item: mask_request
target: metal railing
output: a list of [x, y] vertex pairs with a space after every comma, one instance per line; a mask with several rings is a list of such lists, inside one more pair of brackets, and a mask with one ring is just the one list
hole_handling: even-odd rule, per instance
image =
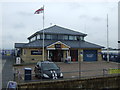
[[[112, 75], [120, 75], [120, 72], [116, 73], [109, 73], [113, 71], [110, 71], [114, 69], [98, 69], [96, 70], [84, 70], [80, 72], [80, 76], [79, 73], [79, 71], [72, 71], [66, 72], [62, 72], [63, 74], [63, 78], [59, 78], [64, 80], [67, 79], [76, 79], [89, 78], [104, 77], [106, 77]], [[23, 74], [19, 73], [19, 71], [16, 73], [14, 73], [14, 81], [18, 82], [19, 83], [28, 81], [32, 82], [37, 81], [52, 80], [56, 80], [54, 79], [47, 79], [37, 78], [36, 79], [35, 74]], [[30, 77], [32, 79], [28, 80], [25, 80], [25, 75]], [[57, 80], [59, 80], [58, 78]]]

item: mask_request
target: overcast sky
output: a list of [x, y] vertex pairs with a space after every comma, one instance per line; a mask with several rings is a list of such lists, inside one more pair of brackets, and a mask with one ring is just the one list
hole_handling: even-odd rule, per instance
[[42, 14], [36, 15], [33, 13], [43, 5], [45, 5], [45, 28], [50, 27], [52, 22], [52, 25], [56, 25], [60, 26], [87, 34], [86, 38], [85, 39], [86, 41], [94, 43], [106, 47], [107, 43], [106, 44], [107, 40], [107, 25], [106, 27], [107, 21], [107, 12], [109, 16], [109, 46], [113, 48], [118, 48], [117, 42], [118, 40], [118, 1], [116, 0], [100, 0], [96, 1], [92, 0], [90, 3], [90, 0], [81, 1], [77, 1], [71, 0], [69, 2], [67, 1], [66, 0], [57, 2], [53, 0], [54, 1], [38, 2], [32, 2], [32, 0], [24, 2], [17, 2], [11, 1], [13, 2], [7, 2], [7, 0], [1, 3], [0, 4], [1, 9], [0, 11], [1, 15], [0, 19], [2, 19], [2, 21], [0, 21], [1, 27], [2, 27], [0, 33], [1, 31], [0, 36], [2, 36], [2, 38], [0, 38], [1, 42], [2, 48], [7, 49], [14, 48], [14, 43], [26, 43], [28, 42], [27, 37], [28, 37], [37, 31], [41, 30], [42, 28]]

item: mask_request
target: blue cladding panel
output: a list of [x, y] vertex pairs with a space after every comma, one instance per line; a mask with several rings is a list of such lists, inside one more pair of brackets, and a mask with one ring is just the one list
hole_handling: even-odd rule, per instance
[[84, 50], [83, 55], [83, 60], [86, 61], [97, 61], [97, 50]]

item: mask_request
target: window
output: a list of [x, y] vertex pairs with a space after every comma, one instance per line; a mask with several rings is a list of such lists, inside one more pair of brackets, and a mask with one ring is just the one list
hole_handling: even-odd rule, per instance
[[77, 40], [77, 37], [75, 36], [69, 36], [69, 40]]
[[30, 41], [32, 41], [36, 40], [36, 36], [35, 36], [31, 38]]
[[38, 40], [39, 38], [40, 40], [40, 35], [39, 34], [36, 36]]
[[50, 69], [54, 70], [58, 70], [59, 69], [56, 64], [52, 63], [42, 63], [41, 65], [44, 71], [45, 70], [52, 70]]
[[63, 40], [63, 35], [58, 35], [58, 40]]
[[23, 55], [25, 55], [26, 54], [26, 50], [24, 48], [23, 50]]
[[77, 36], [73, 36], [75, 37], [75, 40], [77, 40]]
[[[43, 34], [41, 34], [40, 37], [40, 39], [43, 39]], [[44, 34], [44, 38], [45, 40], [45, 36]]]
[[52, 40], [57, 40], [58, 39], [57, 35], [52, 35]]
[[64, 35], [64, 40], [68, 40], [68, 35]]
[[80, 36], [80, 40], [84, 40], [84, 37], [82, 36]]
[[79, 40], [83, 41], [84, 39], [84, 37], [82, 36], [77, 36], [77, 40]]
[[51, 35], [46, 35], [46, 39], [50, 39], [48, 40], [52, 39]]

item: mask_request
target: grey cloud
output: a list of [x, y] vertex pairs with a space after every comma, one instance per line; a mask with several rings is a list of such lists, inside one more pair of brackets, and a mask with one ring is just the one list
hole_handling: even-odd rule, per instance
[[15, 24], [14, 24], [13, 28], [18, 29], [25, 28], [26, 26], [22, 23], [17, 23]]
[[102, 21], [104, 19], [100, 17], [92, 17], [92, 20], [95, 21]]
[[84, 6], [82, 4], [74, 2], [70, 3], [68, 3], [68, 6], [71, 7], [69, 8], [73, 10], [81, 8], [81, 10]]
[[22, 16], [31, 16], [34, 15], [29, 12], [21, 12], [23, 11], [17, 13]]
[[13, 39], [13, 36], [12, 35], [8, 35], [7, 38], [12, 39]]
[[84, 15], [80, 15], [80, 18], [82, 19], [86, 18], [85, 19], [90, 17], [86, 16], [88, 15], [82, 14]]
[[116, 10], [114, 9], [118, 7], [112, 6], [114, 7], [110, 7], [110, 11], [113, 12]]
[[79, 16], [81, 19], [90, 19], [94, 21], [100, 21], [104, 20], [104, 18], [98, 17], [92, 17], [84, 14]]

